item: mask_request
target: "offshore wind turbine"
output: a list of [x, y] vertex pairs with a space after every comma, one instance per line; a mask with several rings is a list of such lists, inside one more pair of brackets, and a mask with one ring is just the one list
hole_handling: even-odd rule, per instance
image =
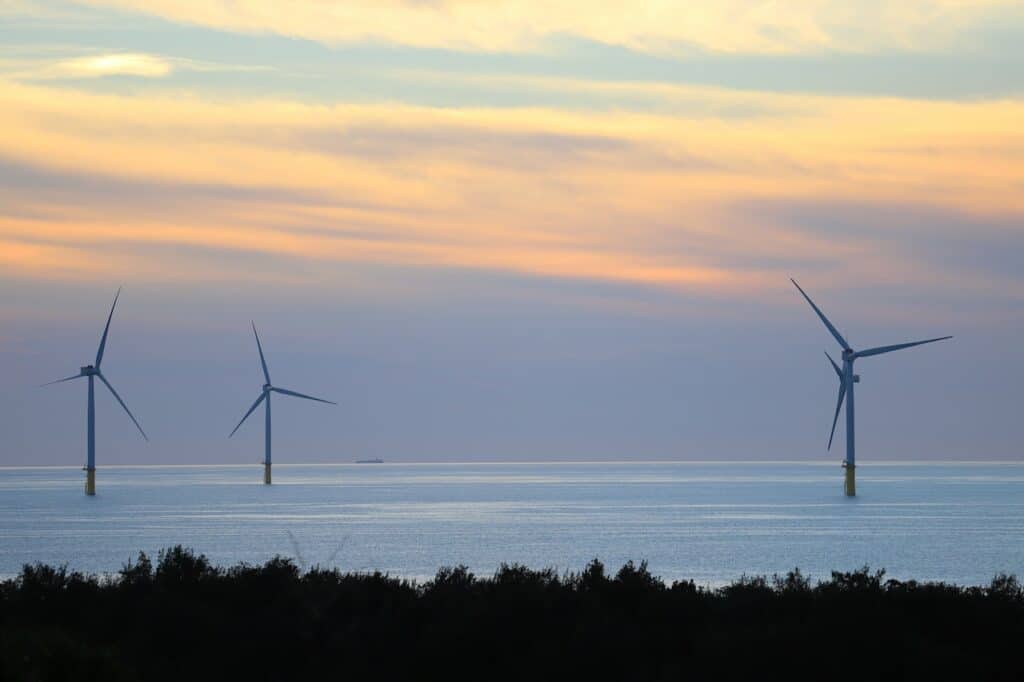
[[838, 376], [840, 384], [838, 398], [828, 447], [830, 451], [839, 414], [845, 398], [846, 404], [846, 455], [843, 465], [845, 469], [844, 491], [846, 496], [856, 496], [855, 473], [854, 383], [860, 383], [860, 376], [853, 373], [854, 363], [858, 358], [874, 356], [912, 347], [952, 339], [952, 335], [899, 344], [871, 348], [859, 351], [855, 351], [835, 327], [815, 304], [794, 279], [791, 280], [842, 348], [842, 368], [826, 353], [830, 363]]
[[85, 377], [88, 379], [87, 436], [87, 456], [85, 494], [91, 496], [95, 495], [95, 418], [94, 379], [99, 378], [126, 412], [146, 441], [148, 438], [136, 419], [114, 388], [100, 371], [112, 317], [121, 291], [119, 287], [111, 308], [101, 339], [95, 359], [95, 364], [81, 367], [79, 374], [44, 384], [45, 386]]
[[264, 484], [271, 485], [271, 468], [272, 464], [271, 451], [271, 393], [276, 393], [336, 405], [337, 403], [277, 387], [272, 385], [259, 337], [253, 321], [252, 326], [258, 349], [265, 381], [259, 398], [255, 401], [229, 436], [230, 439], [255, 409], [259, 406], [261, 402], [265, 403], [265, 449], [264, 472]]

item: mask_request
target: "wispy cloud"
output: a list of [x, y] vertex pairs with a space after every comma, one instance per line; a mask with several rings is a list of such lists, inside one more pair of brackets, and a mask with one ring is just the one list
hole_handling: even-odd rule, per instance
[[23, 56], [16, 53], [12, 56], [0, 58], [0, 75], [16, 80], [29, 81], [94, 79], [125, 76], [148, 79], [163, 79], [177, 72], [238, 72], [271, 71], [271, 67], [219, 63], [136, 52], [74, 54], [74, 46], [54, 46], [46, 50], [37, 50], [40, 54]]
[[1010, 16], [1019, 20], [1024, 12], [1016, 0], [904, 0], [895, 3], [884, 0], [799, 0], [783, 3], [767, 0], [697, 0], [689, 2], [610, 0], [601, 3], [599, 12], [591, 1], [571, 0], [552, 2], [537, 0], [352, 0], [342, 3], [296, 0], [284, 4], [270, 0], [81, 0], [88, 4], [152, 14], [176, 21], [241, 32], [270, 32], [328, 42], [380, 40], [403, 45], [496, 51], [535, 49], [553, 36], [572, 36], [649, 52], [678, 53], [695, 46], [714, 51], [736, 53], [795, 53], [827, 50], [861, 52], [884, 50], [929, 50], [972, 38], [972, 30]]
[[13, 79], [28, 81], [94, 79], [117, 76], [127, 76], [151, 79], [163, 78], [172, 74], [175, 69], [174, 61], [155, 55], [140, 53], [104, 53], [75, 56], [17, 56], [0, 58], [0, 75]]
[[[0, 81], [0, 206], [0, 240], [100, 252], [114, 245], [168, 253], [160, 272], [173, 276], [175, 247], [218, 249], [224, 254], [277, 254], [301, 261], [454, 268], [623, 284], [707, 295], [760, 295], [794, 266], [884, 281], [885, 276], [951, 289], [983, 276], [977, 268], [941, 266], [931, 252], [918, 254], [904, 245], [927, 237], [927, 228], [907, 239], [881, 240], [868, 227], [837, 242], [809, 229], [801, 205], [892, 205], [912, 216], [956, 213], [959, 224], [1011, 224], [1024, 213], [1021, 190], [1024, 102], [962, 103], [745, 94], [748, 104], [788, 114], [748, 118], [646, 114], [619, 111], [573, 112], [545, 109], [448, 109], [391, 105], [317, 105], [281, 99], [103, 95]], [[24, 252], [22, 271], [52, 269], [58, 254], [38, 248]], [[702, 87], [692, 95], [731, 101], [736, 94]], [[904, 230], [907, 223], [889, 219], [892, 230]], [[828, 220], [827, 212], [812, 212], [813, 219]], [[1015, 232], [1001, 243], [1017, 243]]]
[[137, 53], [116, 53], [83, 57], [61, 61], [54, 65], [53, 70], [55, 74], [63, 74], [70, 77], [100, 77], [116, 75], [128, 75], [146, 77], [162, 77], [170, 74], [174, 68], [170, 62], [157, 56]]

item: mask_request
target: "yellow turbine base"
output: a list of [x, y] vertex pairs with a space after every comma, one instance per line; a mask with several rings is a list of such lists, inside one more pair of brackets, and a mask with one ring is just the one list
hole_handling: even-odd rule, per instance
[[264, 478], [264, 484], [270, 485], [272, 481], [271, 474], [271, 463], [265, 463]]
[[96, 494], [95, 489], [95, 469], [87, 469], [87, 474], [85, 486], [85, 494], [90, 496], [94, 496]]
[[852, 497], [856, 496], [855, 471], [855, 465], [845, 465], [845, 474], [844, 491], [846, 496]]

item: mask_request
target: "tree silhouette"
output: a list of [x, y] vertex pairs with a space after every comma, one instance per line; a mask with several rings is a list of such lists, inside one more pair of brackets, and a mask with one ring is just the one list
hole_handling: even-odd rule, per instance
[[816, 583], [796, 569], [782, 576], [745, 576], [717, 590], [678, 580], [670, 586], [649, 571], [646, 562], [628, 562], [611, 576], [596, 558], [577, 574], [505, 563], [489, 577], [479, 577], [464, 566], [442, 567], [430, 581], [418, 583], [380, 573], [348, 573], [316, 567], [304, 572], [289, 558], [275, 557], [261, 565], [214, 566], [206, 557], [178, 545], [159, 552], [155, 565], [143, 552], [110, 576], [83, 575], [64, 566], [26, 565], [17, 577], [0, 582], [0, 680], [284, 680], [288, 679], [423, 680], [596, 680], [867, 679], [1018, 679], [1018, 644], [1024, 634], [1024, 589], [1013, 575], [998, 575], [985, 587], [885, 579], [885, 572], [864, 567]]

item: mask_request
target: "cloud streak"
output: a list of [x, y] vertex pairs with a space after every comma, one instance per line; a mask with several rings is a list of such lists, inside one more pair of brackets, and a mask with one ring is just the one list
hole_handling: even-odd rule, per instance
[[108, 54], [75, 58], [60, 62], [54, 66], [55, 73], [69, 77], [92, 78], [116, 75], [128, 75], [155, 78], [169, 75], [173, 71], [172, 63], [157, 56], [137, 53], [114, 53]]
[[[962, 224], [995, 219], [1006, 225], [1024, 213], [1021, 191], [1024, 102], [960, 103], [744, 94], [744, 101], [759, 108], [789, 112], [784, 116], [728, 119], [616, 112], [573, 112], [545, 109], [449, 109], [392, 105], [316, 105], [280, 99], [101, 95], [0, 81], [1, 239], [18, 247], [19, 272], [56, 270], [88, 280], [95, 272], [63, 266], [61, 247], [97, 253], [111, 247], [220, 249], [224, 254], [277, 254], [312, 262], [451, 268], [625, 284], [707, 296], [758, 296], [795, 266], [878, 277], [887, 272], [934, 287], [954, 286], [956, 278], [977, 272], [945, 272], [936, 258], [903, 249], [887, 253], [869, 233], [837, 243], [806, 227], [809, 212], [765, 210], [765, 206], [888, 204], [934, 215], [950, 212], [963, 217]], [[702, 87], [688, 94], [712, 102], [733, 102], [736, 94]], [[175, 273], [173, 257], [160, 266], [163, 278]]]
[[783, 54], [829, 50], [855, 52], [940, 49], [958, 41], [972, 40], [971, 30], [1021, 16], [1019, 4], [1009, 0], [904, 0], [898, 3], [870, 0], [852, 3], [836, 0], [801, 0], [781, 4], [767, 0], [724, 0], [688, 2], [647, 1], [639, 3], [616, 0], [602, 3], [598, 13], [591, 3], [574, 0], [547, 3], [536, 0], [354, 0], [343, 3], [297, 0], [284, 5], [268, 0], [82, 0], [86, 4], [155, 15], [175, 21], [246, 33], [269, 32], [332, 43], [377, 40], [403, 45], [493, 51], [535, 50], [551, 37], [569, 35], [646, 52], [679, 53], [693, 47], [728, 53]]

